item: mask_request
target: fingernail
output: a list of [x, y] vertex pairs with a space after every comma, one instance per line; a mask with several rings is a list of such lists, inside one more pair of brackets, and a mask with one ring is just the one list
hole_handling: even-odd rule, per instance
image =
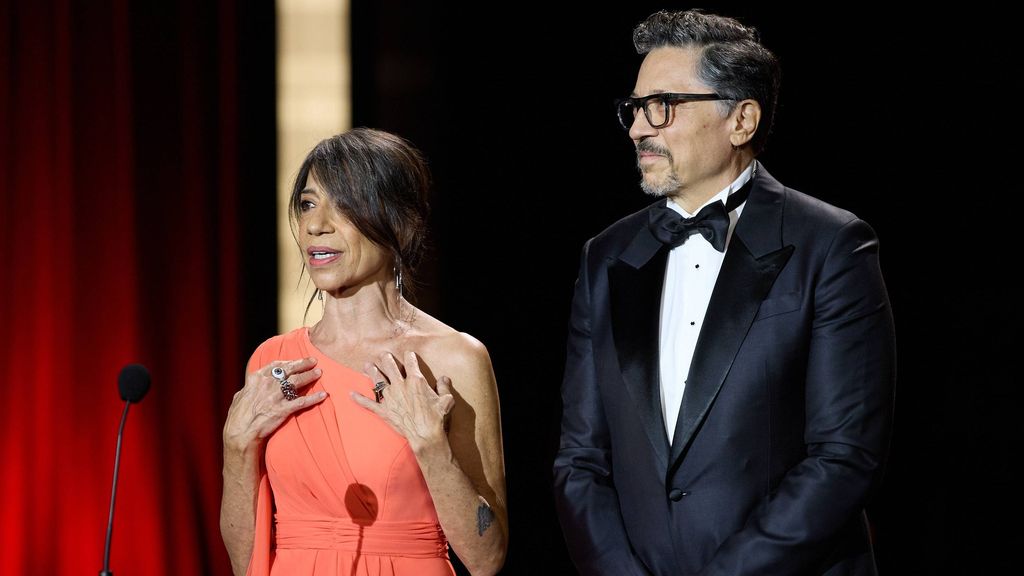
[[317, 394], [317, 395], [319, 399], [325, 398], [328, 396], [327, 392], [322, 391]]
[[319, 376], [322, 374], [322, 370], [318, 368], [317, 368], [313, 370], [313, 371], [315, 375]]

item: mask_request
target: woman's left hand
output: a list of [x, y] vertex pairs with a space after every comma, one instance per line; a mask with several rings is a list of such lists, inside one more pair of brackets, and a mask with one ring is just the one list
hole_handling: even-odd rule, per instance
[[455, 402], [447, 375], [437, 379], [437, 392], [432, 388], [420, 370], [419, 359], [413, 351], [405, 354], [404, 375], [394, 356], [389, 353], [382, 354], [376, 365], [367, 365], [366, 372], [374, 383], [383, 383], [382, 399], [378, 402], [354, 392], [349, 393], [355, 402], [381, 417], [397, 432], [407, 439], [414, 452], [433, 445], [447, 437], [445, 421]]

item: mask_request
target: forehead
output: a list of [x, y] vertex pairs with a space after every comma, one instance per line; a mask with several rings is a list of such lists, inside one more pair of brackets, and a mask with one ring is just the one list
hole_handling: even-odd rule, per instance
[[315, 175], [315, 171], [311, 169], [307, 175], [305, 184], [302, 190], [302, 193], [322, 193], [322, 188]]
[[708, 87], [697, 78], [696, 72], [701, 52], [700, 48], [660, 47], [648, 53], [641, 64], [634, 91], [634, 96], [642, 96], [662, 92], [698, 93], [707, 91]]

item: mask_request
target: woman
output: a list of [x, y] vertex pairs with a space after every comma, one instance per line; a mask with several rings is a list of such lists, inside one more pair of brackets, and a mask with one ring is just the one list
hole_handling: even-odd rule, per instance
[[446, 554], [448, 543], [473, 574], [495, 574], [502, 566], [507, 547], [505, 487], [497, 391], [489, 356], [481, 343], [420, 311], [403, 298], [403, 280], [419, 260], [425, 226], [429, 173], [421, 156], [409, 143], [391, 134], [368, 129], [356, 129], [320, 142], [305, 160], [297, 176], [290, 201], [290, 213], [297, 242], [324, 309], [322, 321], [270, 339], [257, 348], [249, 363], [244, 388], [235, 395], [224, 426], [224, 484], [220, 527], [236, 575], [450, 575], [454, 572]]

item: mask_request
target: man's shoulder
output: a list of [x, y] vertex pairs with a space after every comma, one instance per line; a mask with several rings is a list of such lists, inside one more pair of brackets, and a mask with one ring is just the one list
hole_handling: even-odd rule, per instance
[[[811, 195], [789, 187], [779, 186], [776, 191], [781, 202], [781, 210], [778, 214], [782, 245], [793, 245], [807, 247], [829, 248], [842, 235], [853, 235], [867, 238], [878, 239], [871, 225], [850, 211], [832, 204], [815, 195]], [[758, 216], [765, 216], [766, 212], [760, 212]]]
[[781, 203], [784, 214], [784, 222], [791, 225], [805, 227], [809, 225], [815, 225], [825, 227], [840, 227], [857, 218], [853, 213], [829, 203], [821, 198], [828, 196], [817, 191], [812, 195], [785, 185], [771, 175], [762, 164], [758, 163], [759, 174], [757, 178], [758, 187], [768, 198], [768, 203], [773, 204], [777, 201]]
[[662, 198], [655, 201], [641, 209], [618, 220], [607, 227], [588, 241], [588, 250], [602, 254], [616, 254], [621, 252], [635, 237], [637, 233], [649, 224], [649, 212], [657, 205], [666, 201]]
[[858, 219], [856, 215], [847, 210], [829, 203], [821, 198], [785, 186], [784, 190], [785, 198], [785, 211], [790, 220], [797, 224], [805, 224], [814, 223], [826, 227], [841, 227], [853, 220]]

